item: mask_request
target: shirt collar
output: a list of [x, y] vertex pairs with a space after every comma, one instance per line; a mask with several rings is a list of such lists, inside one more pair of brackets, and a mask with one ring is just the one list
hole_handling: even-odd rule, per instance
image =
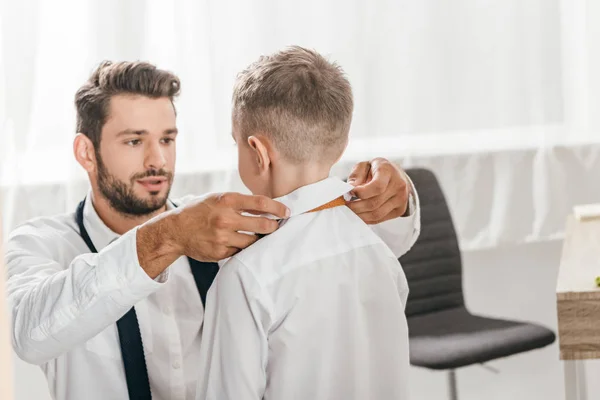
[[[85, 200], [83, 212], [83, 223], [95, 247], [99, 251], [120, 237], [120, 235], [113, 231], [101, 220], [94, 207], [92, 201], [92, 192], [89, 190]], [[171, 210], [175, 207], [169, 199], [167, 202], [167, 210]]]
[[336, 177], [329, 177], [315, 183], [303, 186], [284, 196], [273, 199], [282, 203], [290, 209], [290, 217], [302, 214], [313, 209], [329, 202], [342, 195], [346, 200], [350, 199], [349, 193], [354, 187]]
[[[351, 199], [350, 193], [355, 187], [343, 181], [336, 177], [329, 177], [315, 183], [303, 186], [284, 196], [273, 199], [287, 206], [290, 210], [290, 217], [296, 216], [304, 213], [327, 203], [342, 195], [347, 201]], [[260, 216], [278, 220], [280, 227], [287, 221], [270, 214], [264, 214]], [[230, 258], [218, 261], [220, 267], [224, 265]], [[242, 215], [253, 216], [257, 215], [246, 213]]]

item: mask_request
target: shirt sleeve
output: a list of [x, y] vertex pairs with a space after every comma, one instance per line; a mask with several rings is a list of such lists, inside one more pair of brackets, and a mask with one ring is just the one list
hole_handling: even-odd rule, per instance
[[92, 338], [121, 317], [135, 304], [161, 287], [162, 283], [151, 279], [139, 265], [136, 244], [136, 229], [127, 233], [96, 254], [82, 254], [66, 265], [60, 259], [65, 249], [72, 245], [63, 235], [67, 234], [39, 224], [29, 223], [17, 228], [9, 237], [6, 244], [7, 286], [8, 301], [12, 317], [13, 346], [18, 356], [25, 361], [34, 364], [43, 364]]
[[235, 258], [231, 258], [221, 269], [208, 293], [202, 337], [200, 357], [200, 378], [198, 382], [196, 400], [259, 400], [263, 398], [267, 380], [266, 373], [268, 354], [268, 345], [267, 336], [271, 318], [266, 302], [261, 297], [261, 289], [248, 268]]
[[419, 237], [421, 227], [420, 214], [420, 206], [418, 194], [411, 179], [407, 176], [411, 188], [411, 192], [408, 203], [408, 215], [379, 223], [371, 226], [373, 230], [393, 252], [396, 257], [400, 257], [410, 250]]

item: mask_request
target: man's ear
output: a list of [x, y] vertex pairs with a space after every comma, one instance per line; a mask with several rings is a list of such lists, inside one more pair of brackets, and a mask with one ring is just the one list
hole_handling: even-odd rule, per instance
[[96, 159], [95, 155], [94, 146], [91, 140], [85, 135], [79, 132], [75, 137], [73, 144], [73, 149], [74, 155], [78, 163], [89, 173], [93, 173], [96, 169]]
[[267, 138], [263, 136], [249, 136], [248, 139], [248, 144], [254, 152], [256, 158], [256, 162], [260, 173], [266, 172], [270, 167], [272, 161], [269, 150], [271, 147], [269, 142]]

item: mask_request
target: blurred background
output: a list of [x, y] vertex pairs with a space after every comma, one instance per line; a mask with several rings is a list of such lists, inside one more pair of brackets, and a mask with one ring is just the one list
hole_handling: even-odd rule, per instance
[[[470, 309], [485, 315], [538, 322], [556, 330], [555, 284], [566, 218], [574, 204], [600, 202], [600, 5], [594, 0], [324, 0], [286, 1], [264, 0], [101, 0], [0, 0], [0, 188], [4, 232], [9, 232], [18, 224], [35, 216], [71, 212], [87, 191], [86, 177], [72, 155], [72, 142], [75, 131], [74, 94], [101, 60], [146, 60], [180, 75], [183, 91], [177, 102], [179, 130], [177, 172], [172, 196], [229, 190], [246, 191], [237, 175], [230, 120], [230, 100], [235, 74], [260, 56], [290, 45], [309, 47], [338, 62], [345, 69], [354, 89], [355, 109], [349, 148], [333, 172], [343, 178], [355, 162], [383, 155], [406, 168], [419, 166], [433, 170], [440, 180], [453, 215], [463, 253], [465, 295]], [[563, 369], [556, 344], [538, 351], [493, 362], [491, 366], [500, 373], [476, 366], [458, 370], [460, 399], [563, 399]], [[49, 399], [41, 370], [15, 359], [17, 400]], [[411, 391], [414, 399], [445, 398], [445, 374], [412, 368]], [[600, 372], [599, 363], [588, 362], [589, 393], [600, 391], [600, 384], [590, 378]]]

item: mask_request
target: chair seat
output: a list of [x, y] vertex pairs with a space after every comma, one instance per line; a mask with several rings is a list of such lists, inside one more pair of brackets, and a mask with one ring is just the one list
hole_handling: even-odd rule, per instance
[[536, 324], [481, 317], [470, 314], [466, 308], [460, 307], [422, 315], [416, 315], [408, 319], [410, 342], [411, 364], [432, 369], [453, 369], [477, 363], [481, 363], [546, 346], [554, 342], [556, 336], [551, 330]]

